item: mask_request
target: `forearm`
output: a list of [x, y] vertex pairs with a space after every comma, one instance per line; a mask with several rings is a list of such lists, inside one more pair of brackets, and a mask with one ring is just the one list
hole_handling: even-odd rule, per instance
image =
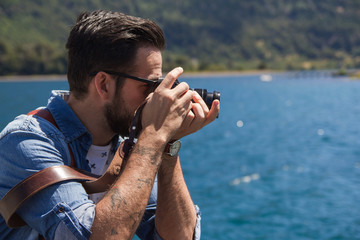
[[154, 141], [149, 141], [147, 137], [145, 139], [140, 136], [138, 142], [134, 147], [121, 175], [101, 201], [97, 204], [94, 222], [92, 226], [92, 239], [130, 239], [134, 234], [140, 222], [148, 201], [157, 171], [161, 162], [161, 154], [164, 144], [160, 141], [154, 144]]
[[160, 167], [158, 175], [158, 198], [155, 223], [157, 231], [163, 239], [192, 239], [196, 222], [196, 212], [184, 179], [182, 172], [179, 158], [175, 159], [173, 157], [165, 156]]

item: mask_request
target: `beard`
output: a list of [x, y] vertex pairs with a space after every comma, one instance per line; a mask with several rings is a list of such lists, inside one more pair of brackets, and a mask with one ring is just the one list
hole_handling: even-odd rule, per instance
[[133, 114], [132, 114], [126, 109], [125, 104], [122, 98], [120, 96], [120, 100], [116, 100], [119, 98], [115, 96], [112, 102], [105, 105], [105, 116], [109, 127], [110, 127], [111, 131], [123, 137], [129, 136], [129, 129], [133, 118]]

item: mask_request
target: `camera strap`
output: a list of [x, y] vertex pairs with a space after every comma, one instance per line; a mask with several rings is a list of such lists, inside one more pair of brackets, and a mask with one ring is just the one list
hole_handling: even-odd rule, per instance
[[[135, 140], [138, 136], [139, 135], [142, 128], [141, 123], [141, 119], [142, 111], [147, 101], [145, 101], [140, 105], [136, 111], [129, 130], [129, 138], [125, 140], [123, 148], [123, 156], [120, 157], [123, 157], [125, 159], [127, 158], [132, 149], [136, 142], [136, 140]], [[119, 150], [119, 154], [122, 154], [120, 151]]]

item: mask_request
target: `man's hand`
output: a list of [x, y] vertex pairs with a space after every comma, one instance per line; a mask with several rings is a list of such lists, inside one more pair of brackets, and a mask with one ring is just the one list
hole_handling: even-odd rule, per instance
[[[185, 83], [181, 83], [172, 89], [172, 87], [175, 81], [182, 73], [183, 69], [179, 67], [168, 73], [165, 78], [152, 94], [148, 95], [147, 102], [142, 113], [142, 125], [144, 131], [150, 131], [158, 137], [161, 137], [166, 142], [170, 141], [173, 137], [175, 133], [179, 131], [179, 129], [183, 124], [185, 118], [190, 118], [188, 116], [192, 107], [197, 115], [202, 114], [202, 107], [196, 106], [200, 103], [194, 105], [191, 101], [194, 97], [194, 92], [189, 90], [189, 86]], [[196, 120], [196, 117], [192, 118]], [[189, 120], [185, 121], [189, 123]], [[191, 125], [190, 123], [185, 125]]]
[[219, 100], [214, 100], [212, 104], [210, 111], [206, 104], [199, 94], [194, 91], [193, 100], [191, 107], [191, 111], [189, 111], [181, 127], [177, 133], [173, 137], [173, 139], [179, 139], [190, 134], [195, 132], [199, 130], [208, 124], [215, 120], [219, 113], [220, 109], [220, 104]]

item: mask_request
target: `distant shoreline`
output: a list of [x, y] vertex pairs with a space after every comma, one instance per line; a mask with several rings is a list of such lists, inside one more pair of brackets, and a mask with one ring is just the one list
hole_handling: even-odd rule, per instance
[[33, 81], [66, 81], [67, 77], [66, 75], [12, 75], [8, 76], [0, 76], [0, 82], [14, 82]]
[[[244, 71], [230, 71], [208, 72], [186, 72], [181, 76], [186, 77], [193, 77], [220, 76], [226, 76], [247, 75], [255, 75], [264, 74], [279, 73], [279, 71], [269, 70], [262, 70], [264, 71], [256, 70], [248, 70]], [[68, 76], [64, 75], [53, 75], [49, 74], [51, 75], [18, 75], [0, 76], [0, 82], [13, 82], [34, 81], [66, 81]]]

